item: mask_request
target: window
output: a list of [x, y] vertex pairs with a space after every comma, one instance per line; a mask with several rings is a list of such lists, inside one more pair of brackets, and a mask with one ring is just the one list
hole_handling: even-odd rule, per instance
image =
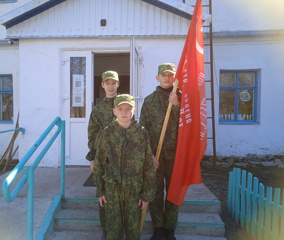
[[13, 86], [12, 75], [0, 75], [0, 121], [2, 123], [12, 123], [13, 121]]
[[246, 124], [257, 123], [257, 100], [258, 84], [257, 71], [250, 71], [247, 70], [243, 71], [220, 71], [220, 93], [219, 116], [219, 123], [231, 124]]

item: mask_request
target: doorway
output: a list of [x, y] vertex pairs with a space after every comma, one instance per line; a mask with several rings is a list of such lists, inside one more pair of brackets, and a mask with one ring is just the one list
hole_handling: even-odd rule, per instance
[[135, 120], [139, 119], [139, 114], [142, 104], [142, 98], [140, 94], [141, 84], [139, 75], [140, 71], [139, 51], [135, 43], [135, 39], [131, 39], [129, 49], [112, 51], [107, 50], [87, 51], [63, 51], [63, 65], [62, 94], [61, 98], [62, 106], [62, 117], [66, 122], [66, 144], [65, 155], [66, 165], [87, 165], [89, 164], [85, 157], [88, 152], [88, 141], [87, 130], [90, 115], [93, 107], [105, 97], [104, 89], [101, 86], [101, 77], [102, 73], [108, 70], [112, 70], [118, 72], [120, 83], [118, 90], [119, 94], [127, 93], [135, 97], [136, 107]]
[[120, 85], [118, 89], [118, 94], [130, 94], [130, 53], [94, 53], [94, 76], [93, 103], [92, 105], [94, 106], [100, 102], [105, 96], [105, 92], [101, 85], [102, 80], [101, 76], [103, 72], [110, 70], [116, 71], [119, 77]]

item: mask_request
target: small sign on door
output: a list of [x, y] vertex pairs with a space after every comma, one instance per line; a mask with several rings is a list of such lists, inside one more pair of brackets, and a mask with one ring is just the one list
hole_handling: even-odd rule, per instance
[[77, 74], [73, 74], [73, 80], [72, 97], [72, 107], [84, 107], [84, 75]]

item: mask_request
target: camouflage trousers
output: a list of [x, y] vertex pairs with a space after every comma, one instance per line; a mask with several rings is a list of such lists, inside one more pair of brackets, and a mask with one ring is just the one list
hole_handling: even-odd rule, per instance
[[157, 180], [157, 189], [154, 200], [149, 203], [149, 208], [154, 228], [163, 227], [169, 229], [175, 229], [177, 224], [178, 218], [178, 213], [179, 207], [176, 205], [168, 201], [164, 201], [164, 196], [165, 184], [166, 186], [166, 192], [168, 192], [170, 181], [174, 163], [175, 155], [175, 151], [170, 151], [162, 150], [159, 161], [159, 167], [156, 172]]
[[123, 188], [121, 188], [116, 185], [108, 184], [106, 182], [105, 189], [106, 202], [105, 209], [106, 226], [107, 234], [107, 240], [122, 240], [124, 232], [127, 240], [140, 240], [140, 226], [142, 210], [138, 205], [139, 198], [133, 194], [131, 190]]
[[99, 214], [101, 226], [102, 231], [105, 232], [106, 232], [106, 224], [105, 215], [105, 211], [104, 207], [99, 206]]

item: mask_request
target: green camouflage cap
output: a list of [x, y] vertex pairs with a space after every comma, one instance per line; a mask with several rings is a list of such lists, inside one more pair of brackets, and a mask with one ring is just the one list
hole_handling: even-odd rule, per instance
[[171, 63], [166, 63], [159, 65], [158, 70], [158, 75], [165, 72], [170, 72], [174, 74], [176, 73], [175, 65]]
[[127, 103], [132, 106], [135, 107], [135, 98], [132, 96], [128, 94], [120, 94], [122, 95], [117, 95], [114, 100], [114, 107], [116, 107], [124, 103]]
[[113, 71], [107, 71], [103, 73], [102, 74], [102, 82], [103, 82], [108, 79], [112, 79], [118, 81], [119, 81], [118, 74], [117, 72]]

